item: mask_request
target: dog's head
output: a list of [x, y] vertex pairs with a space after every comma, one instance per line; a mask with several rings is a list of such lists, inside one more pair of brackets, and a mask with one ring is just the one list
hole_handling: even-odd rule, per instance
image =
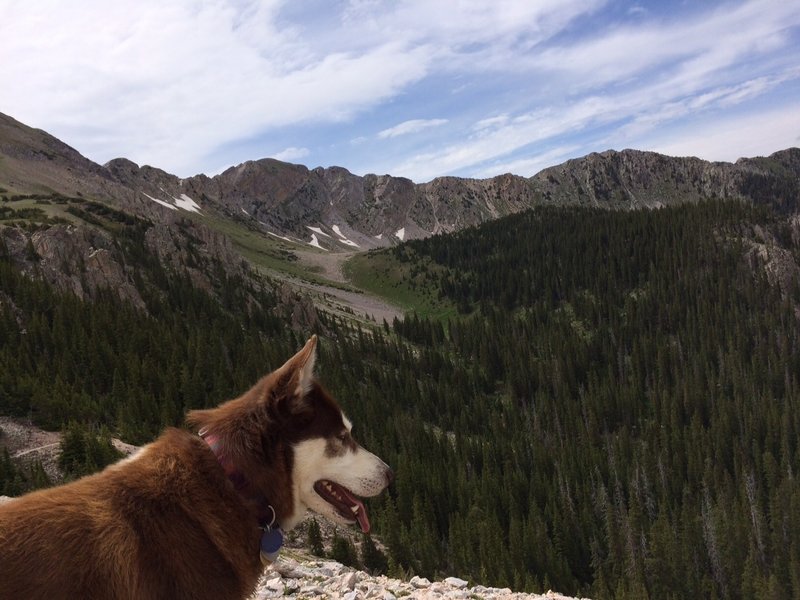
[[263, 378], [247, 393], [214, 409], [190, 412], [187, 419], [207, 437], [214, 436], [217, 455], [232, 465], [245, 481], [243, 493], [249, 497], [265, 497], [275, 510], [278, 521], [284, 529], [290, 529], [301, 520], [308, 508], [336, 522], [346, 524], [358, 523], [366, 533], [370, 526], [365, 508], [359, 497], [375, 496], [385, 489], [393, 478], [391, 469], [375, 455], [362, 448], [353, 438], [352, 425], [333, 398], [313, 379], [317, 340], [314, 335], [300, 351], [277, 370]]

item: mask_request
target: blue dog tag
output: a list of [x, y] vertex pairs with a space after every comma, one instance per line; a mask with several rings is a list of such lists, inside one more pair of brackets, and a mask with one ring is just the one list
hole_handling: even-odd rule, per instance
[[281, 528], [271, 529], [266, 527], [262, 536], [260, 545], [261, 549], [261, 557], [271, 563], [275, 561], [283, 544], [283, 534]]

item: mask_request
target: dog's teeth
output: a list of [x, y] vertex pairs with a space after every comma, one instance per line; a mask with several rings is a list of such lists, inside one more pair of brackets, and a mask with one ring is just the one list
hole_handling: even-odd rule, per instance
[[353, 514], [357, 515], [359, 510], [359, 508], [357, 505], [353, 505], [351, 508]]

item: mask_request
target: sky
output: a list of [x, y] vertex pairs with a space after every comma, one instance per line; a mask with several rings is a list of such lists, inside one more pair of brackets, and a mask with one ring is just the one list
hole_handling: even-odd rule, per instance
[[593, 152], [629, 148], [728, 162], [800, 145], [800, 2], [793, 0], [717, 0], [624, 2], [611, 0], [101, 0], [0, 0], [0, 112], [53, 134], [99, 164], [120, 156], [185, 177], [201, 173], [212, 175], [244, 161], [270, 157], [311, 167], [340, 165], [357, 174], [386, 173], [422, 182], [441, 176], [488, 177], [508, 172], [529, 177], [545, 167]]

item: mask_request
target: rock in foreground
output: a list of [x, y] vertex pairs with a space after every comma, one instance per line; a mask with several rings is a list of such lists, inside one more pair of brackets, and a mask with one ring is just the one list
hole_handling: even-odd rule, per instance
[[355, 600], [377, 599], [384, 600], [395, 600], [400, 598], [421, 599], [473, 599], [498, 600], [502, 599], [517, 600], [575, 600], [551, 591], [542, 595], [536, 594], [516, 593], [507, 588], [494, 588], [476, 585], [455, 577], [449, 577], [442, 581], [430, 581], [421, 577], [414, 577], [408, 582], [381, 576], [373, 576], [350, 568], [336, 562], [312, 558], [296, 552], [285, 552], [274, 565], [265, 572], [253, 600], [261, 600], [275, 598], [309, 598]]

